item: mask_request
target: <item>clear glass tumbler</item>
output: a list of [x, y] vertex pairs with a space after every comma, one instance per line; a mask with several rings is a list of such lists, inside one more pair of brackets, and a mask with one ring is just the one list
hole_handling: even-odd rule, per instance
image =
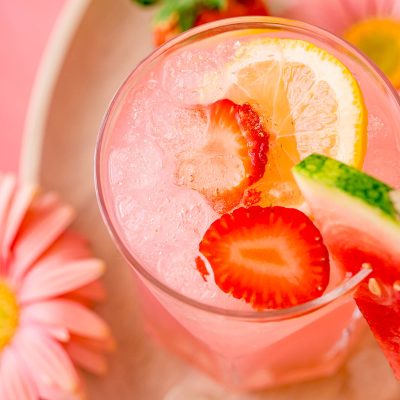
[[[364, 271], [331, 289], [320, 298], [290, 309], [258, 311], [226, 309], [216, 304], [204, 303], [178, 291], [170, 286], [155, 273], [155, 267], [141, 262], [128, 243], [125, 227], [120, 222], [114, 194], [111, 189], [109, 160], [115, 137], [125, 130], [132, 129], [132, 122], [126, 111], [131, 101], [132, 90], [141, 86], [157, 67], [178, 52], [184, 51], [187, 46], [204, 46], [211, 37], [217, 47], [220, 37], [222, 42], [229, 35], [239, 35], [244, 31], [267, 36], [301, 39], [314, 43], [332, 53], [350, 69], [360, 84], [369, 116], [369, 141], [364, 170], [398, 187], [400, 182], [399, 154], [400, 104], [397, 94], [380, 71], [352, 46], [324, 30], [299, 22], [263, 17], [249, 17], [221, 21], [196, 28], [179, 36], [156, 50], [133, 71], [119, 89], [108, 110], [98, 139], [96, 158], [96, 179], [98, 198], [104, 219], [116, 243], [134, 270], [139, 289], [138, 294], [146, 325], [155, 338], [173, 352], [178, 354], [230, 388], [249, 389], [273, 386], [333, 374], [342, 364], [357, 336], [360, 317], [352, 297], [352, 292], [368, 272]], [[180, 98], [179, 85], [171, 88], [171, 95]], [[196, 83], [196, 65], [192, 66], [194, 91]], [[154, 80], [153, 89], [157, 90], [158, 81]], [[187, 75], [188, 71], [182, 67], [181, 73]], [[144, 130], [143, 141], [149, 133]], [[136, 114], [141, 112], [139, 103]], [[186, 97], [181, 101], [191, 101]]]

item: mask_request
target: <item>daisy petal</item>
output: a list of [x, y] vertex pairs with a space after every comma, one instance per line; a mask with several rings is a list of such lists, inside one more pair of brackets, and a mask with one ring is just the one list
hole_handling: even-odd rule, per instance
[[16, 186], [16, 180], [14, 176], [10, 175], [0, 175], [0, 220], [5, 222], [11, 202]]
[[39, 394], [41, 399], [60, 400], [85, 400], [86, 398], [84, 391], [80, 389], [77, 392], [73, 393], [66, 393], [63, 391], [59, 389], [53, 387], [45, 386], [46, 387], [42, 387]]
[[72, 360], [79, 366], [91, 373], [99, 375], [104, 375], [107, 371], [107, 364], [104, 355], [92, 350], [76, 341], [67, 342], [66, 349]]
[[99, 302], [104, 300], [106, 296], [105, 289], [101, 281], [96, 280], [96, 281], [90, 283], [70, 293], [66, 296], [70, 299], [86, 303], [87, 302]]
[[35, 381], [42, 385], [54, 386], [72, 394], [76, 392], [79, 385], [79, 381], [77, 373], [71, 361], [62, 347], [42, 331], [34, 327], [22, 327], [14, 339], [14, 343], [19, 355], [24, 361]]
[[13, 248], [14, 259], [10, 270], [13, 283], [20, 278], [38, 258], [65, 230], [70, 224], [74, 217], [74, 212], [71, 207], [63, 205], [54, 194], [49, 193], [37, 199], [28, 211], [22, 223]]
[[63, 328], [46, 325], [41, 327], [47, 333], [53, 338], [58, 341], [64, 343], [70, 340], [70, 335], [67, 329]]
[[39, 266], [43, 263], [58, 263], [76, 260], [90, 257], [90, 253], [87, 242], [82, 236], [75, 232], [67, 230], [61, 235], [35, 263], [35, 266]]
[[99, 278], [103, 273], [105, 269], [104, 263], [98, 259], [87, 259], [75, 261], [61, 265], [55, 265], [45, 264], [32, 269], [26, 276], [21, 285], [19, 292], [19, 300], [23, 303], [51, 298], [69, 292], [89, 283]]
[[[11, 175], [0, 175], [0, 221], [7, 221], [7, 216], [8, 212], [16, 186], [16, 179]], [[7, 254], [1, 253], [0, 256], [0, 272], [4, 272], [3, 270], [5, 266], [4, 261], [7, 257]], [[6, 224], [0, 224], [0, 239], [4, 236], [4, 231], [6, 228]]]
[[22, 185], [17, 188], [13, 197], [13, 200], [8, 213], [6, 226], [2, 241], [2, 250], [3, 254], [7, 254], [9, 252], [15, 238], [18, 232], [24, 217], [26, 214], [29, 207], [33, 200], [35, 194], [37, 190], [35, 186], [31, 185]]
[[49, 337], [54, 339], [59, 342], [64, 343], [70, 340], [71, 336], [69, 332], [66, 328], [58, 326], [41, 323], [33, 320], [27, 314], [22, 311], [20, 317], [20, 324], [24, 326], [30, 325], [46, 333]]
[[21, 318], [23, 322], [33, 321], [52, 326], [56, 326], [68, 329], [73, 334], [98, 339], [103, 339], [109, 336], [110, 332], [108, 327], [103, 320], [90, 310], [85, 308], [80, 304], [76, 302], [64, 299], [58, 299], [43, 302], [33, 303], [24, 307], [22, 313]]
[[[56, 265], [67, 263], [71, 261], [82, 259], [89, 258], [91, 254], [88, 247], [86, 240], [82, 238], [79, 234], [69, 231], [65, 231], [35, 262], [33, 266], [34, 269], [41, 268], [52, 268]], [[10, 282], [17, 291], [21, 283], [13, 281], [15, 282]], [[12, 263], [11, 268], [12, 273], [14, 266]]]
[[400, 3], [396, 0], [392, 0], [390, 4], [386, 7], [386, 15], [389, 15], [395, 18], [400, 18]]
[[[83, 240], [81, 236], [73, 232], [66, 231], [40, 256], [31, 267], [32, 269], [41, 268], [54, 268], [54, 265], [63, 264], [73, 261], [88, 258], [90, 257], [90, 252], [85, 240]], [[16, 285], [16, 289], [18, 289], [18, 285]]]
[[11, 345], [3, 350], [2, 354], [0, 370], [0, 376], [1, 398], [3, 400], [37, 400], [38, 396], [37, 389], [31, 377], [23, 363], [14, 352]]
[[42, 385], [39, 389], [39, 393], [40, 399], [47, 400], [86, 400], [87, 398], [83, 389], [82, 385], [79, 386], [77, 390], [73, 393], [66, 392], [56, 387], [47, 385]]
[[330, 0], [326, 1], [316, 0], [295, 0], [282, 2], [277, 0], [272, 3], [271, 9], [274, 15], [302, 21], [316, 25], [340, 35], [352, 24], [362, 18], [366, 17], [367, 9], [365, 5], [367, 0]]
[[115, 350], [116, 348], [116, 344], [114, 339], [111, 335], [101, 340], [89, 338], [85, 337], [77, 336], [72, 337], [72, 340], [94, 351], [101, 352], [111, 352]]

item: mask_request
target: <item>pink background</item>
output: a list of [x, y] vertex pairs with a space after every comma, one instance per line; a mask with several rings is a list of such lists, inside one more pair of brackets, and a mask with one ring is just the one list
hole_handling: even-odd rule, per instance
[[1, 125], [0, 136], [0, 171], [18, 171], [19, 156], [24, 125], [30, 94], [37, 70], [42, 54], [55, 22], [66, 0], [5, 0], [0, 2], [0, 121]]

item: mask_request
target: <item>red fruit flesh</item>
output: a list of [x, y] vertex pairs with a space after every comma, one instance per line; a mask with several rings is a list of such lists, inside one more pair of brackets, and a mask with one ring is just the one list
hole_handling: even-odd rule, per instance
[[327, 236], [330, 243], [329, 249], [337, 261], [349, 271], [355, 273], [361, 268], [371, 268], [372, 272], [356, 290], [354, 298], [360, 311], [368, 323], [374, 335], [398, 379], [400, 379], [400, 262], [399, 255], [395, 256], [387, 251], [377, 238], [369, 237], [363, 231], [361, 240], [360, 232], [356, 229], [347, 228], [343, 238], [358, 237], [357, 247], [351, 245], [348, 240], [339, 241]]
[[250, 185], [262, 178], [264, 174], [267, 161], [268, 143], [269, 137], [262, 124], [259, 116], [257, 113], [249, 104], [246, 103], [240, 106], [236, 106], [237, 121], [247, 142], [247, 153], [250, 158], [251, 166], [251, 171], [249, 174], [249, 183]]
[[209, 273], [207, 269], [204, 261], [199, 257], [197, 257], [195, 261], [197, 270], [199, 271], [205, 281], [207, 280], [207, 275], [209, 275]]
[[240, 203], [247, 188], [263, 176], [267, 162], [268, 142], [269, 137], [262, 124], [260, 117], [249, 104], [238, 105], [229, 100], [224, 99], [206, 106], [196, 106], [209, 115], [208, 116], [210, 121], [207, 133], [207, 141], [202, 147], [195, 150], [181, 153], [178, 158], [177, 173], [177, 183], [186, 186], [198, 191], [206, 197], [217, 212], [223, 213], [231, 210]]
[[161, 22], [158, 22], [153, 28], [153, 41], [155, 46], [160, 46], [169, 40], [181, 33], [182, 31], [179, 26], [178, 21], [178, 17], [173, 13], [170, 18]]
[[[368, 282], [363, 283], [358, 289], [355, 295], [355, 300], [360, 311], [368, 323], [374, 335], [385, 355], [394, 372], [395, 376], [400, 380], [400, 291], [394, 289], [393, 285], [384, 284], [377, 279], [372, 285], [367, 277]], [[376, 294], [371, 293], [370, 287]]]
[[226, 0], [221, 4], [213, 4], [205, 0], [187, 0], [183, 1], [177, 1], [173, 6], [171, 1], [162, 8], [156, 18], [156, 22], [153, 31], [154, 45], [159, 46], [180, 33], [185, 29], [226, 18], [245, 16], [268, 15], [268, 11], [263, 0]]
[[213, 270], [216, 283], [223, 291], [247, 302], [257, 309], [274, 309], [294, 306], [321, 296], [329, 282], [329, 256], [319, 231], [305, 214], [295, 209], [280, 207], [262, 208], [258, 206], [247, 208], [238, 208], [229, 214], [225, 214], [213, 223], [205, 234], [199, 246], [200, 251], [210, 264]]
[[261, 15], [265, 16], [269, 14], [265, 4], [264, 0], [227, 0], [225, 8], [221, 10], [205, 9], [200, 12], [196, 20], [195, 25], [196, 26], [206, 23], [219, 20], [224, 18], [228, 18], [244, 16], [254, 16]]

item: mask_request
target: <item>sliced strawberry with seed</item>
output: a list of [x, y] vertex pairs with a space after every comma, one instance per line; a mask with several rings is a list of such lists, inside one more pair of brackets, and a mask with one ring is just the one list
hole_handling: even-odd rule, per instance
[[269, 136], [263, 127], [261, 119], [255, 110], [248, 104], [238, 105], [225, 98], [207, 106], [196, 106], [209, 115], [209, 125], [207, 135], [207, 142], [200, 148], [193, 151], [181, 153], [178, 158], [177, 177], [178, 184], [186, 186], [201, 192], [211, 203], [216, 211], [222, 213], [230, 210], [239, 204], [246, 189], [263, 176], [267, 162], [268, 142]]
[[249, 208], [240, 208], [222, 216], [212, 224], [205, 234], [199, 246], [200, 251], [207, 259], [213, 270], [216, 283], [224, 292], [232, 294], [236, 298], [243, 299], [257, 309], [274, 308], [272, 309], [294, 306], [319, 297], [327, 287], [329, 279], [329, 256], [320, 233], [309, 218], [299, 210], [275, 206], [266, 208], [254, 206]]

